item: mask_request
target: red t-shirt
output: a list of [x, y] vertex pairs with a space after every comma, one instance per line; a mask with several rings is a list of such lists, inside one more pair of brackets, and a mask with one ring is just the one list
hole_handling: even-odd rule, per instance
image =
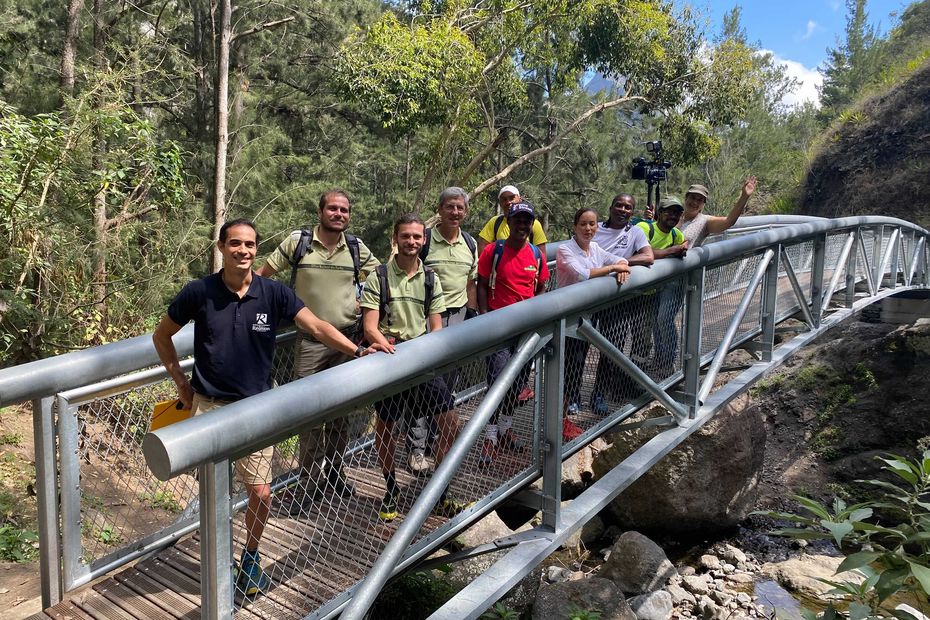
[[[518, 252], [505, 243], [502, 254], [497, 265], [495, 287], [489, 290], [488, 305], [489, 310], [494, 310], [534, 297], [536, 282], [546, 282], [549, 277], [549, 272], [544, 256], [541, 262], [541, 273], [537, 274], [537, 258], [528, 242]], [[477, 272], [480, 277], [490, 279], [495, 244], [491, 243], [485, 247], [478, 261]]]

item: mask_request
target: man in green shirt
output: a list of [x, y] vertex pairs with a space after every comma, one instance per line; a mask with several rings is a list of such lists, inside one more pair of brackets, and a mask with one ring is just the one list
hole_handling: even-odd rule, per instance
[[[676, 280], [660, 288], [659, 295], [653, 290], [644, 295], [641, 320], [636, 322], [636, 328], [633, 334], [631, 351], [634, 361], [642, 368], [646, 368], [651, 335], [654, 342], [653, 368], [664, 378], [672, 372], [674, 355], [678, 341], [678, 334], [674, 319], [680, 304], [674, 300], [680, 299], [680, 288]], [[684, 212], [684, 207], [677, 197], [669, 195], [660, 201], [654, 221], [642, 221], [637, 224], [645, 233], [656, 260], [671, 258], [685, 258], [689, 244], [681, 231], [676, 227]]]
[[[386, 265], [378, 268], [366, 281], [361, 300], [364, 334], [367, 341], [387, 346], [412, 339], [442, 328], [441, 314], [446, 310], [442, 286], [432, 270], [427, 271], [418, 257], [424, 241], [424, 224], [416, 214], [407, 214], [398, 219], [394, 226], [393, 239], [397, 252]], [[407, 415], [413, 417], [434, 417], [437, 429], [437, 438], [433, 453], [437, 464], [442, 461], [458, 433], [458, 423], [452, 395], [442, 377], [434, 378], [375, 403], [377, 418], [375, 429], [375, 443], [379, 461], [386, 484], [386, 491], [379, 513], [381, 520], [390, 521], [397, 517], [400, 492], [396, 477], [395, 460], [397, 445], [395, 434], [396, 423]], [[437, 512], [450, 516], [460, 511], [462, 506], [446, 488], [436, 507]]]
[[[295, 230], [284, 240], [256, 273], [268, 277], [284, 269], [291, 273], [291, 285], [297, 295], [314, 314], [333, 325], [354, 343], [361, 341], [361, 331], [358, 319], [358, 286], [379, 263], [361, 240], [347, 233], [352, 211], [349, 198], [344, 190], [332, 189], [322, 194], [319, 201], [319, 224], [309, 230]], [[343, 474], [344, 453], [349, 440], [356, 436], [363, 425], [356, 415], [338, 419], [300, 435], [300, 458], [302, 483], [298, 484], [291, 497], [281, 500], [292, 515], [299, 515], [308, 502], [322, 497], [328, 489], [341, 496], [349, 496], [354, 491]], [[302, 378], [346, 362], [352, 358], [329, 348], [299, 329], [294, 370], [295, 378]]]
[[[442, 287], [446, 309], [440, 315], [443, 328], [463, 322], [467, 318], [476, 314], [477, 243], [469, 234], [460, 228], [467, 215], [469, 199], [468, 193], [460, 187], [447, 187], [441, 192], [437, 209], [438, 221], [434, 228], [426, 230], [426, 240], [420, 252], [420, 257], [424, 264], [433, 270]], [[425, 455], [429, 438], [435, 431], [424, 415], [409, 423], [406, 435], [406, 442], [408, 450], [408, 470], [417, 474], [427, 472], [430, 467]], [[445, 376], [447, 387], [454, 392], [459, 373], [453, 371]]]

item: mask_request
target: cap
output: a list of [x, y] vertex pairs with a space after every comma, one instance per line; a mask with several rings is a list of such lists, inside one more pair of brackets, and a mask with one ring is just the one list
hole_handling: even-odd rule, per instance
[[516, 215], [520, 213], [526, 213], [530, 215], [535, 219], [535, 211], [532, 205], [525, 201], [521, 201], [510, 206], [508, 214], [508, 218]]
[[708, 189], [704, 186], [699, 184], [692, 184], [687, 190], [686, 194], [695, 194], [700, 195], [707, 199], [709, 198], [709, 193]]
[[668, 195], [660, 201], [657, 211], [659, 211], [671, 208], [676, 207], [683, 210], [682, 202], [675, 196]]
[[512, 185], [506, 185], [500, 189], [498, 195], [498, 200], [505, 193], [509, 193], [520, 196], [520, 191], [516, 186]]

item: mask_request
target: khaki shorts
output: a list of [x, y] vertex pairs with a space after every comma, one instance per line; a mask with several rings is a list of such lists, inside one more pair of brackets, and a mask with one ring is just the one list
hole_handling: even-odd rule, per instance
[[[269, 446], [264, 449], [241, 458], [234, 462], [235, 471], [243, 484], [255, 486], [256, 485], [270, 484], [272, 477], [272, 471], [271, 464], [275, 446]], [[213, 410], [233, 402], [215, 398], [208, 397], [195, 393], [193, 398], [192, 409], [194, 416]]]

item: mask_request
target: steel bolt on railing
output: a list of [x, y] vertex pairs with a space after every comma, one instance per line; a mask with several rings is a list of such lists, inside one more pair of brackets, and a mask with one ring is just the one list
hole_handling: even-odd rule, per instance
[[[623, 423], [638, 402], [657, 397], [679, 421], [705, 420], [713, 382], [728, 349], [741, 345], [773, 362], [775, 324], [797, 314], [814, 330], [836, 309], [829, 307], [841, 280], [844, 284], [843, 311], [862, 306], [856, 284], [865, 282], [871, 299], [890, 294], [894, 289], [928, 287], [927, 231], [887, 217], [773, 223], [781, 227], [719, 241], [689, 252], [687, 259], [659, 261], [652, 269], [637, 269], [622, 288], [605, 278], [573, 286], [402, 345], [393, 359], [381, 354], [341, 366], [147, 435], [142, 446], [150, 468], [161, 481], [200, 468], [199, 511], [194, 496], [179, 520], [149, 531], [134, 530], [117, 519], [114, 532], [122, 545], [91, 554], [80, 524], [96, 510], [79, 492], [87, 476], [77, 473], [84, 459], [112, 458], [87, 432], [134, 438], [133, 419], [150, 406], [151, 385], [164, 377], [158, 363], [149, 339], [144, 337], [0, 371], [0, 406], [33, 398], [37, 456], [43, 602], [51, 606], [69, 589], [176, 540], [199, 523], [203, 617], [227, 617], [242, 605], [276, 617], [328, 616], [350, 603], [359, 611], [379, 588], [347, 580], [340, 591], [309, 595], [308, 584], [321, 579], [316, 564], [347, 562], [367, 572], [388, 547], [391, 555], [378, 565], [378, 581], [410, 566], [450, 536], [535, 479], [543, 478], [543, 522], [548, 531], [561, 532], [557, 477], [562, 459], [600, 434]], [[268, 568], [276, 587], [264, 598], [252, 601], [236, 596], [230, 573], [234, 541], [241, 541], [241, 496], [232, 482], [229, 464], [242, 455], [281, 442], [274, 458], [276, 505], [299, 489], [312, 493], [294, 436], [319, 427], [437, 376], [456, 376], [458, 415], [471, 420], [432, 479], [406, 476], [399, 528], [376, 523], [358, 531], [358, 519], [371, 515], [384, 487], [366, 430], [345, 454], [347, 471], [357, 495], [339, 499], [331, 487], [294, 517], [272, 517], [267, 535]], [[535, 448], [525, 456], [506, 456], [493, 463], [493, 477], [476, 471], [476, 439], [496, 392], [507, 391], [504, 383], [484, 390], [485, 357], [533, 332], [551, 339], [537, 357], [535, 385], [538, 396], [527, 406], [516, 404], [515, 427]], [[655, 351], [646, 350], [646, 366], [625, 364], [634, 353], [617, 329], [647, 331], [650, 304], [642, 290], [679, 290], [685, 305], [669, 319], [676, 334], [671, 367], [653, 367]], [[596, 387], [601, 355], [626, 371], [608, 377], [610, 411], [602, 416], [585, 407], [577, 419], [585, 434], [563, 446], [560, 440], [563, 395], [571, 373], [585, 403]], [[456, 520], [419, 524], [446, 477], [476, 505]], [[580, 370], [565, 367], [567, 350], [605, 328], [606, 343], [596, 338]], [[150, 485], [137, 471], [139, 444], [128, 443], [119, 458], [135, 459], [123, 472], [127, 490]], [[591, 329], [591, 315], [621, 306], [632, 313], [620, 323]], [[324, 520], [347, 509], [356, 524], [353, 534]], [[290, 346], [281, 346], [281, 383], [290, 378]], [[190, 354], [190, 330], [175, 339], [182, 355]], [[322, 527], [310, 542], [306, 527]], [[641, 385], [636, 399], [621, 394]], [[61, 468], [60, 488], [54, 472]], [[401, 445], [399, 459], [409, 454]]]

